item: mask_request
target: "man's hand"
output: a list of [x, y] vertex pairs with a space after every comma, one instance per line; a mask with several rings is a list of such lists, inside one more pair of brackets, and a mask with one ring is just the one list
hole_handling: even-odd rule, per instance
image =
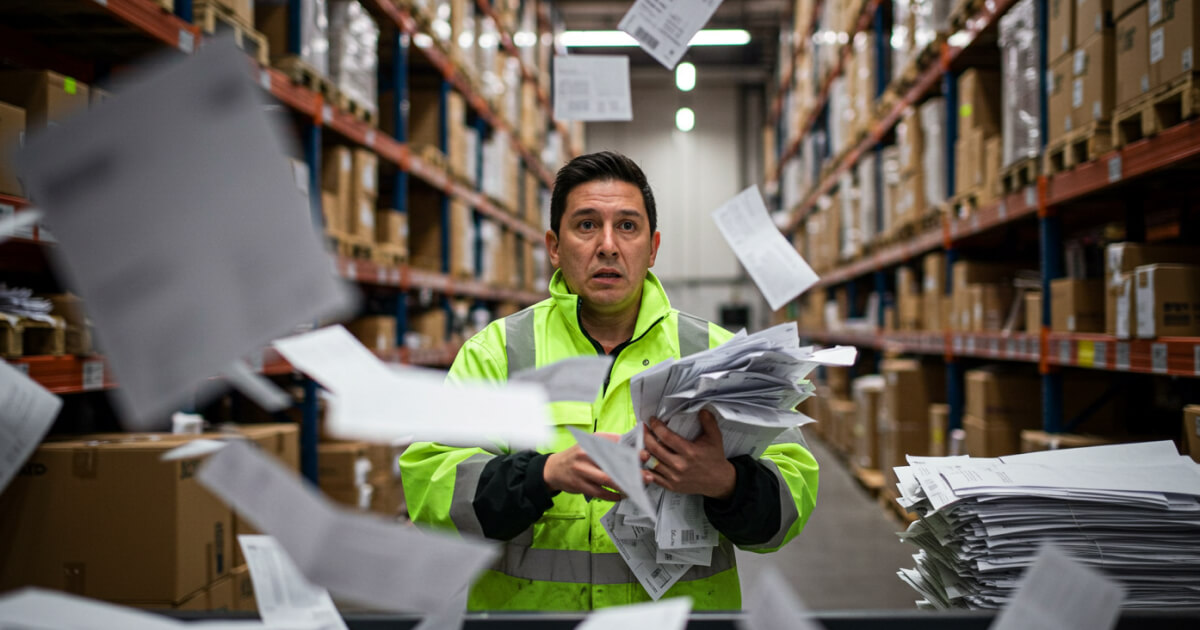
[[[605, 488], [616, 488], [613, 481], [589, 458], [580, 445], [576, 444], [567, 449], [553, 454], [547, 458], [543, 471], [544, 482], [552, 491], [563, 491], [611, 501], [620, 501], [624, 496]], [[617, 434], [597, 432], [596, 435], [615, 442], [621, 437]]]
[[709, 411], [703, 410], [698, 413], [703, 432], [691, 443], [672, 431], [656, 418], [652, 418], [646, 428], [645, 448], [659, 461], [654, 468], [645, 472], [644, 477], [664, 488], [683, 494], [696, 494], [724, 500], [731, 496], [736, 483], [736, 470], [724, 455], [722, 436], [717, 421]]

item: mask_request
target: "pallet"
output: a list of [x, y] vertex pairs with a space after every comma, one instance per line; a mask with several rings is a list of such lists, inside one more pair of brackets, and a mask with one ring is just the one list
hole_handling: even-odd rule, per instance
[[952, 196], [947, 202], [947, 210], [952, 219], [960, 219], [965, 218], [977, 211], [980, 206], [983, 195], [982, 187], [972, 189], [960, 192]]
[[1083, 163], [1093, 161], [1113, 149], [1112, 134], [1112, 125], [1107, 121], [1096, 121], [1065, 134], [1059, 139], [1048, 144], [1044, 153], [1043, 172], [1049, 176], [1072, 169]]
[[333, 82], [296, 56], [288, 56], [276, 61], [274, 67], [284, 73], [293, 82], [321, 95], [330, 103], [336, 103], [338, 96], [338, 91]]
[[342, 233], [327, 230], [325, 236], [330, 251], [342, 257], [370, 261], [374, 261], [373, 248], [373, 243], [368, 240]]
[[205, 33], [216, 37], [231, 36], [236, 45], [263, 66], [267, 66], [269, 62], [269, 51], [267, 38], [251, 26], [246, 24], [223, 5], [198, 2], [193, 5], [193, 23]]
[[399, 267], [403, 265], [407, 262], [407, 253], [405, 249], [396, 245], [376, 244], [373, 248], [373, 253], [372, 260], [378, 265], [386, 267]]
[[1007, 195], [1021, 191], [1030, 186], [1035, 184], [1040, 170], [1039, 157], [1030, 157], [1018, 160], [1011, 165], [1001, 170], [1000, 176], [1002, 192]]
[[1189, 72], [1150, 93], [1139, 98], [1117, 109], [1114, 114], [1111, 132], [1115, 148], [1120, 148], [1130, 143], [1156, 134], [1200, 113], [1200, 74]]
[[349, 113], [354, 117], [364, 123], [373, 127], [378, 127], [379, 121], [379, 115], [376, 108], [372, 108], [342, 92], [339, 91], [336, 96], [336, 102], [339, 109]]
[[884, 485], [884, 476], [882, 472], [876, 469], [863, 468], [856, 465], [852, 467], [854, 477], [863, 488], [873, 497], [878, 497]]

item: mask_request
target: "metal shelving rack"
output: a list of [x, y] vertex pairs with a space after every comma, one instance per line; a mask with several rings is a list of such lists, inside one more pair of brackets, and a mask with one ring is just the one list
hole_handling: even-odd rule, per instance
[[[884, 271], [933, 251], [947, 252], [947, 269], [957, 257], [959, 245], [973, 236], [1036, 219], [1039, 237], [1039, 263], [1044, 295], [1048, 295], [1050, 280], [1063, 276], [1061, 218], [1077, 211], [1071, 206], [1084, 198], [1200, 156], [1200, 121], [1192, 119], [1060, 173], [1039, 177], [1033, 185], [1008, 194], [960, 219], [943, 212], [941, 224], [917, 233], [909, 239], [880, 248], [826, 273], [812, 290], [828, 290], [845, 284], [852, 291], [855, 281], [873, 275], [877, 292], [885, 289]], [[942, 356], [948, 366], [947, 397], [951, 407], [950, 428], [962, 426], [963, 372], [959, 358], [978, 358], [1037, 364], [1042, 377], [1044, 428], [1051, 433], [1062, 430], [1061, 367], [1200, 378], [1200, 338], [1162, 338], [1151, 340], [1123, 340], [1104, 334], [1050, 333], [1050, 300], [1042, 299], [1042, 329], [1035, 334], [970, 333], [953, 331], [854, 333], [802, 330], [802, 335], [820, 343], [840, 343], [886, 351]], [[981, 34], [993, 27], [1016, 0], [987, 1], [954, 37], [955, 46], [940, 37], [925, 55], [930, 60], [910, 84], [891, 84], [864, 137], [833, 160], [817, 183], [789, 212], [785, 235], [796, 233], [817, 206], [818, 199], [834, 190], [841, 175], [854, 167], [863, 156], [874, 151], [895, 126], [907, 108], [917, 106], [940, 85], [954, 124], [957, 106], [955, 61], [976, 46]], [[776, 191], [787, 160], [795, 158], [800, 139], [814, 127], [821, 109], [827, 104], [829, 84], [842, 71], [852, 47], [843, 46], [836, 67], [822, 83], [817, 104], [798, 134], [782, 145], [776, 171], [768, 175], [767, 189]], [[771, 109], [769, 122], [777, 125], [784, 96], [791, 87], [793, 71], [790, 67]], [[855, 27], [861, 32], [878, 8], [877, 2], [867, 1]], [[947, 130], [947, 163], [953, 164], [954, 130]], [[1042, 139], [1046, 137], [1045, 89], [1041, 90]], [[790, 59], [795, 62], [808, 37], [803, 37]], [[948, 191], [954, 192], [953, 169], [947, 169]], [[1045, 3], [1040, 3], [1040, 24], [1047, 24]], [[1042, 75], [1044, 81], [1046, 56], [1042, 40]], [[883, 56], [877, 56], [877, 73], [882, 74]], [[822, 0], [815, 0], [814, 17], [820, 13]], [[878, 321], [882, 323], [884, 304], [880, 299]], [[876, 20], [877, 36], [885, 35]]]
[[[399, 124], [393, 138], [324, 100], [322, 95], [292, 82], [281, 72], [248, 60], [255, 68], [261, 86], [283, 105], [305, 118], [300, 135], [310, 174], [309, 190], [320, 190], [320, 158], [323, 131], [330, 131], [345, 141], [374, 151], [380, 158], [396, 167], [393, 207], [407, 212], [408, 177], [415, 177], [443, 194], [443, 218], [450, 198], [469, 205], [475, 217], [491, 219], [539, 247], [544, 231], [519, 217], [515, 208], [506, 208], [474, 187], [462, 184], [443, 169], [412, 153], [407, 145], [407, 124]], [[426, 290], [441, 295], [444, 303], [451, 296], [477, 300], [529, 304], [544, 298], [545, 293], [491, 286], [481, 281], [451, 277], [445, 259], [442, 274], [406, 265], [391, 266], [338, 255], [335, 265], [342, 277], [360, 284], [397, 290], [396, 309], [399, 340], [407, 327], [407, 291]], [[148, 46], [166, 46], [190, 55], [202, 43], [202, 32], [192, 22], [192, 0], [175, 0], [173, 13], [168, 13], [152, 0], [108, 0], [98, 3], [80, 0], [80, 11], [90, 12], [90, 17], [108, 17], [144, 37]], [[450, 58], [435, 46], [418, 49], [443, 77], [443, 88], [461, 93], [478, 125], [508, 132], [512, 147], [526, 171], [533, 173], [544, 188], [553, 185], [553, 174], [532, 148], [522, 144], [512, 122], [499, 115]], [[104, 390], [118, 386], [101, 356], [32, 356], [9, 361], [53, 392], [63, 394]], [[384, 78], [397, 88], [395, 120], [404, 120], [403, 103], [406, 99], [411, 37], [423, 31], [410, 11], [388, 0], [360, 0], [381, 26], [381, 36], [393, 38], [392, 76]], [[12, 34], [10, 58], [34, 67], [49, 66], [92, 83], [97, 75], [92, 63], [54, 50], [53, 45], [28, 37], [7, 26], [0, 26], [0, 33]], [[301, 432], [302, 468], [306, 476], [316, 482], [317, 386], [306, 378], [301, 409], [304, 422]], [[444, 367], [453, 361], [459, 347], [452, 344], [440, 348], [424, 349], [397, 348], [377, 354], [385, 361]], [[512, 34], [506, 31], [488, 0], [477, 0], [475, 11], [496, 23], [504, 49], [520, 60]], [[268, 375], [292, 374], [293, 368], [272, 350], [266, 349], [253, 367]], [[567, 137], [565, 125], [551, 121], [549, 97], [538, 88], [540, 119]], [[52, 248], [35, 232], [32, 239], [17, 239], [5, 247]], [[20, 213], [30, 203], [23, 198], [0, 195], [0, 204]], [[321, 226], [320, 195], [311, 195], [314, 224]], [[537, 74], [521, 60], [522, 80], [537, 83]], [[293, 20], [299, 17], [300, 2], [289, 0], [289, 11]], [[577, 147], [567, 147], [568, 157], [577, 154]]]

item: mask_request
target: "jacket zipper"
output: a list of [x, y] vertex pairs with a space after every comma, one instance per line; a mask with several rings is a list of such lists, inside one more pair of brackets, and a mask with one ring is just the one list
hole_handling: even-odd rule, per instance
[[[603, 355], [607, 354], [613, 357], [613, 361], [610, 365], [603, 384], [602, 397], [606, 396], [611, 377], [612, 371], [615, 366], [620, 353], [627, 347], [643, 338], [661, 322], [664, 317], [661, 317], [656, 320], [639, 336], [635, 339], [631, 339], [624, 342], [615, 347], [612, 353], [605, 353], [603, 346], [592, 337], [586, 330], [582, 323], [581, 310], [581, 302], [577, 301], [577, 319], [580, 330], [588, 341], [592, 344], [598, 355]], [[597, 424], [598, 418], [593, 418], [593, 434], [597, 429]]]

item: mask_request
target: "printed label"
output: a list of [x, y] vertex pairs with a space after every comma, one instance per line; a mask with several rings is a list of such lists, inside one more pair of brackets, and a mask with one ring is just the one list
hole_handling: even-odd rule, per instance
[[1128, 370], [1130, 366], [1130, 347], [1128, 342], [1118, 342], [1116, 346], [1115, 368], [1119, 370]]
[[86, 391], [92, 391], [102, 389], [104, 382], [104, 364], [101, 360], [84, 361], [82, 368], [82, 389]]
[[1154, 373], [1166, 373], [1168, 369], [1168, 348], [1166, 343], [1153, 343], [1151, 346], [1151, 368]]
[[1164, 57], [1164, 32], [1162, 27], [1151, 31], [1150, 44], [1150, 64], [1159, 63]]

